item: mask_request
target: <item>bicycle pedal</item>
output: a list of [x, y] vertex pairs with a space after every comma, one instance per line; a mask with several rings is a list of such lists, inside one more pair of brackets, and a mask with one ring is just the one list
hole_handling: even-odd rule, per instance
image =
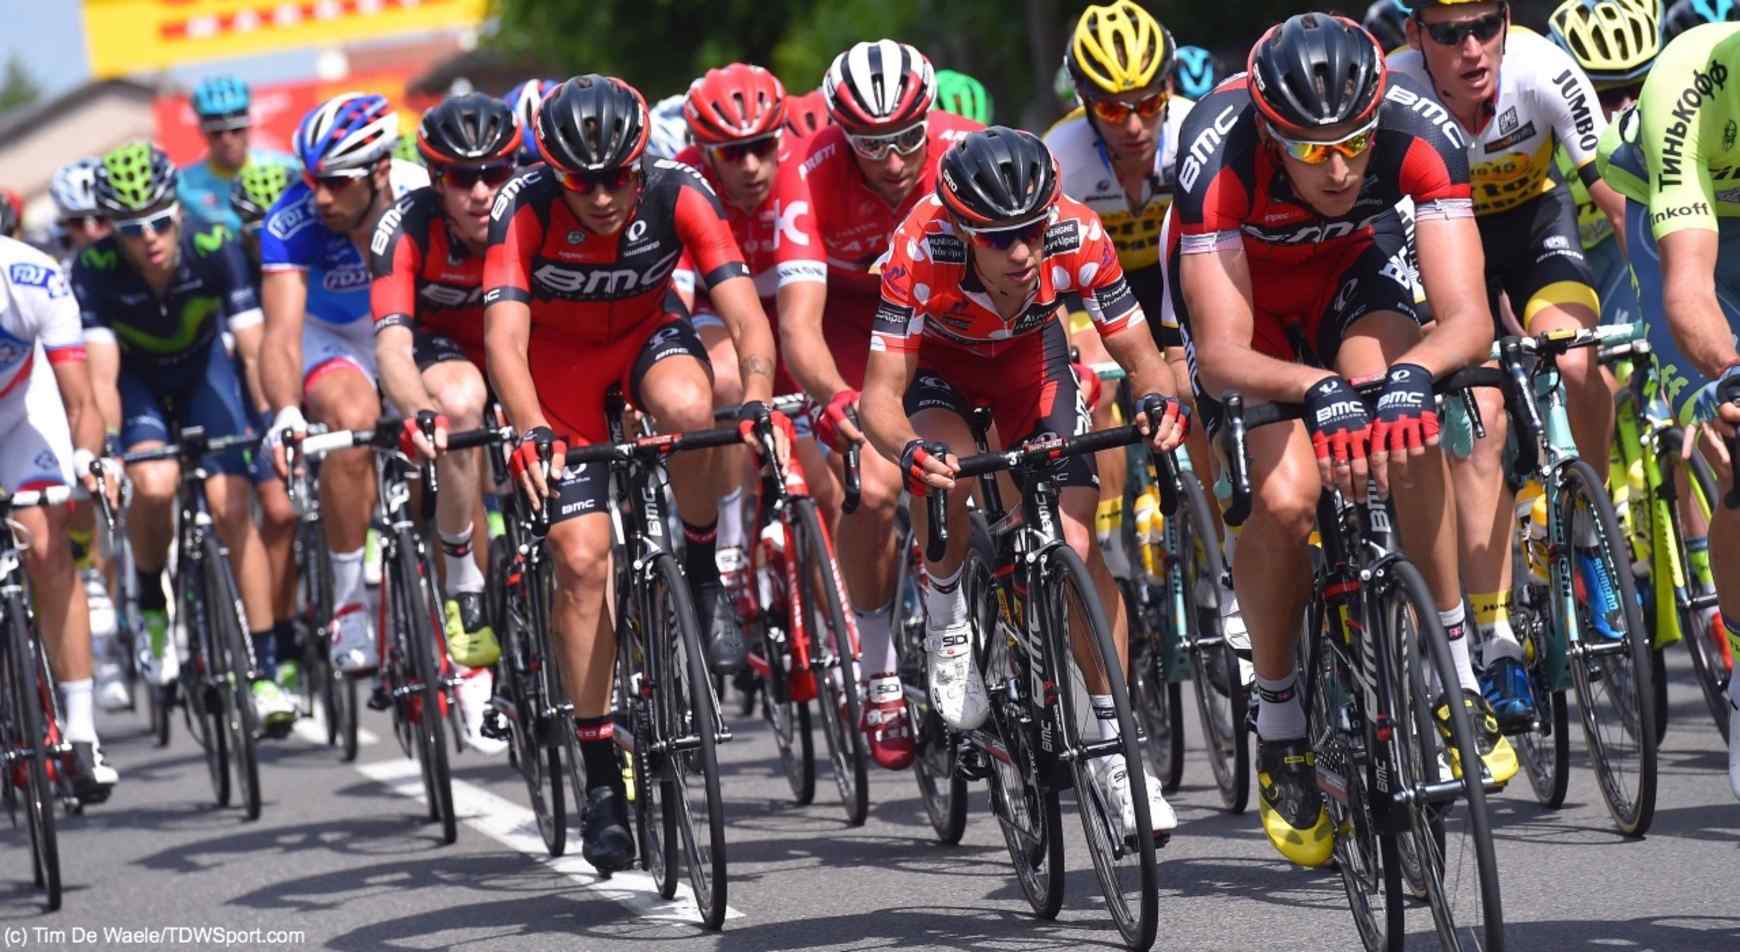
[[482, 738], [505, 742], [511, 740], [511, 729], [503, 723], [499, 710], [490, 708], [485, 711], [479, 731]]
[[982, 781], [987, 779], [990, 772], [982, 751], [976, 747], [963, 745], [959, 748], [955, 762], [956, 766], [956, 772], [965, 779], [972, 781]]
[[383, 685], [377, 684], [371, 689], [366, 705], [370, 710], [379, 711], [388, 711], [392, 706], [392, 699]]

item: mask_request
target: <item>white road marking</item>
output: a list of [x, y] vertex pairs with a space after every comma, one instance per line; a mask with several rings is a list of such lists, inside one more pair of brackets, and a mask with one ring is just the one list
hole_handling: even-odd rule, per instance
[[[578, 829], [569, 829], [569, 853], [560, 858], [549, 858], [532, 810], [466, 781], [454, 779], [452, 785], [456, 815], [466, 825], [496, 841], [554, 868], [586, 889], [616, 902], [645, 919], [699, 923], [702, 919], [687, 881], [678, 884], [676, 895], [668, 901], [660, 896], [649, 875], [639, 870], [620, 872], [605, 880], [579, 854]], [[405, 757], [356, 765], [359, 772], [399, 795], [422, 802], [424, 794], [419, 763]], [[743, 918], [743, 913], [727, 906], [726, 920]]]
[[[317, 707], [312, 718], [298, 717], [293, 726], [293, 733], [299, 738], [317, 746], [327, 746], [328, 740], [327, 727], [322, 711]], [[370, 746], [380, 742], [377, 734], [359, 725], [358, 732], [358, 747]]]

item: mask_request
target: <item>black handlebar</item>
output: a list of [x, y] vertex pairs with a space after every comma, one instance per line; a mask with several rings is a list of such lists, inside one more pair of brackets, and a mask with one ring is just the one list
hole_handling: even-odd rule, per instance
[[[861, 441], [852, 443], [845, 449], [844, 462], [844, 498], [842, 504], [843, 512], [850, 514], [857, 510], [861, 502]], [[855, 427], [861, 428], [859, 416], [855, 409], [847, 407], [847, 416]]]

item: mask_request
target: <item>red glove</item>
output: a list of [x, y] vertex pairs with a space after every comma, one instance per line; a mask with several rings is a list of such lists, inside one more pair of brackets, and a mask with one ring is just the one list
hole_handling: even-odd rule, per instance
[[[567, 449], [565, 442], [556, 438], [549, 427], [534, 427], [521, 435], [519, 443], [510, 457], [510, 471], [517, 478], [533, 467], [549, 463], [558, 471], [564, 468]], [[548, 479], [549, 470], [545, 468], [544, 473]]]
[[[787, 438], [787, 446], [792, 445], [796, 439], [794, 425], [787, 415], [777, 410], [766, 411], [765, 405], [756, 402], [755, 406], [768, 413], [768, 419], [775, 429], [784, 433]], [[752, 414], [738, 420], [738, 429], [742, 440], [759, 454], [763, 449], [755, 434], [756, 417]]]
[[448, 420], [445, 415], [428, 411], [421, 411], [416, 416], [405, 419], [402, 424], [399, 440], [399, 451], [411, 459], [417, 459], [420, 455], [415, 446], [415, 437], [422, 432], [422, 423], [428, 419], [432, 424], [429, 436], [429, 440], [432, 446], [434, 442], [433, 432], [448, 429]]
[[1343, 377], [1327, 377], [1311, 387], [1305, 397], [1305, 422], [1317, 459], [1349, 464], [1365, 458], [1371, 436], [1371, 419], [1359, 394]]
[[915, 499], [920, 499], [934, 489], [923, 480], [927, 472], [924, 465], [930, 459], [942, 459], [947, 451], [947, 447], [940, 443], [926, 441], [922, 439], [914, 439], [908, 443], [901, 453], [899, 463], [906, 489]]
[[1401, 363], [1393, 366], [1387, 374], [1384, 388], [1377, 402], [1377, 418], [1372, 428], [1372, 450], [1385, 450], [1394, 455], [1405, 455], [1416, 447], [1425, 448], [1440, 430], [1433, 389], [1433, 378], [1429, 371], [1417, 364]]
[[847, 419], [847, 414], [860, 398], [860, 391], [853, 389], [843, 389], [835, 394], [816, 416], [814, 423], [815, 434], [824, 445], [839, 451], [845, 450], [841, 434], [841, 422]]

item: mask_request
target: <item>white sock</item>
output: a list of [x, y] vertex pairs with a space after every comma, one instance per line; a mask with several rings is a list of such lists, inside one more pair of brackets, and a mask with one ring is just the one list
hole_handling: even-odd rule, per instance
[[362, 602], [363, 576], [363, 560], [364, 550], [360, 548], [350, 553], [331, 552], [331, 558], [334, 576], [335, 607], [341, 607], [347, 604]]
[[1479, 682], [1473, 671], [1464, 606], [1459, 602], [1452, 609], [1438, 613], [1447, 635], [1458, 680], [1462, 688], [1480, 693]]
[[1258, 701], [1257, 732], [1260, 738], [1271, 742], [1305, 738], [1307, 725], [1302, 703], [1297, 688], [1297, 674], [1290, 674], [1282, 679], [1267, 679], [1259, 675], [1255, 678]]
[[742, 506], [743, 492], [741, 487], [719, 497], [718, 504], [717, 539], [716, 544], [719, 549], [743, 547], [744, 533], [742, 514]]
[[93, 709], [93, 679], [85, 679], [64, 682], [60, 685], [65, 706], [65, 739], [71, 743], [83, 742], [96, 743], [97, 737], [94, 726]]
[[1484, 664], [1489, 665], [1500, 659], [1509, 659], [1523, 664], [1526, 660], [1525, 652], [1507, 618], [1497, 619], [1491, 626], [1480, 626], [1482, 636], [1481, 653]]
[[472, 544], [474, 527], [468, 525], [460, 533], [450, 534], [444, 530], [439, 533], [446, 575], [446, 587], [449, 592], [481, 592], [484, 587], [484, 579], [473, 555]]
[[1102, 741], [1116, 740], [1120, 735], [1119, 723], [1113, 696], [1109, 695], [1090, 695], [1090, 705], [1098, 727], [1098, 739]]
[[954, 573], [948, 576], [930, 575], [923, 591], [928, 627], [932, 631], [967, 623], [968, 611], [961, 585], [962, 567], [957, 567]]
[[868, 612], [854, 612], [860, 647], [860, 661], [863, 675], [868, 678], [898, 672], [898, 659], [892, 638], [888, 605], [879, 610]]

